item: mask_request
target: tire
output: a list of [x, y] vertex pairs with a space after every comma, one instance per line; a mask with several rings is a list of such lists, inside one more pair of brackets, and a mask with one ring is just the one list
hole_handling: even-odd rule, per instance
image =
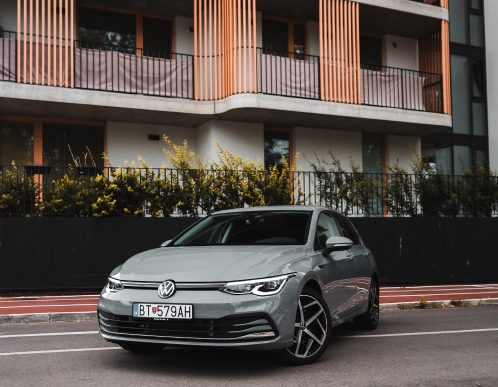
[[139, 354], [147, 354], [158, 353], [166, 347], [162, 345], [147, 344], [133, 343], [119, 343], [120, 346], [125, 350], [132, 353]]
[[295, 326], [293, 343], [290, 348], [279, 350], [279, 354], [282, 360], [291, 365], [304, 365], [313, 363], [323, 354], [330, 340], [331, 323], [330, 312], [326, 303], [319, 293], [309, 288], [304, 288], [299, 298], [297, 311], [295, 319]]
[[355, 318], [354, 319], [354, 323], [361, 328], [367, 330], [374, 330], [378, 327], [380, 313], [379, 312], [379, 288], [378, 284], [376, 280], [372, 278], [369, 293], [369, 298], [367, 311], [363, 314]]

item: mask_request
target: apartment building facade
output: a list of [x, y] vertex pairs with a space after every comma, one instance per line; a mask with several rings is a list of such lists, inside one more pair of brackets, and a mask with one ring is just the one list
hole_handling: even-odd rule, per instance
[[[491, 86], [498, 81], [488, 69], [497, 62], [498, 54], [485, 44], [485, 32], [491, 37], [497, 24], [489, 21], [498, 11], [492, 0], [287, 0], [159, 0], [152, 2], [132, 0], [0, 0], [0, 164], [52, 166], [94, 162], [96, 166], [106, 166], [101, 156], [105, 151], [112, 166], [121, 166], [142, 156], [150, 167], [160, 167], [167, 162], [160, 139], [165, 134], [177, 145], [187, 141], [191, 149], [203, 157], [216, 157], [216, 142], [244, 158], [261, 159], [269, 167], [283, 154], [291, 163], [297, 153], [328, 158], [329, 149], [347, 170], [350, 157], [362, 166], [364, 172], [383, 172], [382, 164], [398, 162], [409, 169], [410, 155], [417, 151], [430, 161], [458, 174], [474, 158], [483, 160], [489, 157], [493, 168], [498, 168], [498, 157], [489, 149], [498, 149], [498, 138], [493, 137], [492, 124], [498, 117], [490, 107], [498, 98]], [[309, 162], [300, 156], [295, 167], [309, 171]]]

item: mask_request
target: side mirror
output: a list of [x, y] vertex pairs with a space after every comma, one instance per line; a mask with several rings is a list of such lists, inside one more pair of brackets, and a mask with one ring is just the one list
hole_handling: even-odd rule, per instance
[[332, 252], [346, 251], [353, 247], [354, 243], [350, 239], [343, 237], [331, 237], [327, 239], [326, 244], [326, 248], [322, 251], [322, 255], [325, 257], [329, 256]]
[[173, 241], [171, 240], [169, 240], [161, 244], [161, 247], [167, 247], [170, 243], [171, 242]]

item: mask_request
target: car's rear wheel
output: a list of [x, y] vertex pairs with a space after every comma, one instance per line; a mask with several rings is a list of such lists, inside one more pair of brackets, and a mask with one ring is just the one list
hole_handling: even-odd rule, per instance
[[369, 330], [373, 330], [377, 328], [379, 320], [380, 313], [379, 294], [379, 289], [378, 284], [375, 278], [373, 278], [370, 285], [369, 295], [369, 299], [367, 311], [363, 314], [359, 316], [354, 319], [355, 324], [364, 329]]
[[312, 289], [308, 288], [304, 288], [298, 302], [298, 308], [295, 319], [295, 325], [293, 343], [291, 347], [280, 351], [283, 360], [294, 365], [303, 365], [312, 363], [318, 359], [324, 352], [330, 339], [331, 322], [330, 321], [330, 313], [326, 303], [319, 293]]
[[136, 343], [119, 343], [120, 346], [127, 351], [133, 353], [140, 354], [157, 353], [163, 350], [166, 346], [162, 345], [146, 344]]

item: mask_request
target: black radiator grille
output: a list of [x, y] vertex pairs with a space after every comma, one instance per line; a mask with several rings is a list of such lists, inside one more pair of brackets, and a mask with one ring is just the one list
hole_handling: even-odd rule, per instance
[[[99, 311], [99, 320], [101, 327], [106, 331], [112, 334], [141, 337], [145, 336], [150, 337], [162, 338], [205, 340], [205, 341], [270, 340], [275, 338], [278, 334], [276, 328], [269, 317], [264, 314], [255, 314], [225, 317], [220, 319], [164, 320], [155, 320], [151, 318], [137, 318], [130, 316], [121, 316]], [[268, 334], [259, 336], [256, 334], [262, 334], [273, 331], [274, 335]]]

